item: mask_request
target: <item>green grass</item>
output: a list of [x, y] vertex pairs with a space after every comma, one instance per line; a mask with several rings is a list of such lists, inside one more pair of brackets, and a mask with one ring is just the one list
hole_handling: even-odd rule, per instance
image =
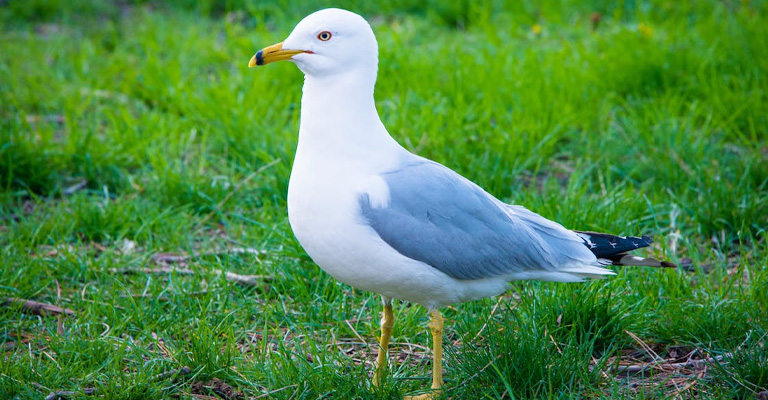
[[[316, 267], [293, 238], [286, 216], [286, 190], [296, 139], [302, 76], [288, 63], [250, 71], [245, 65], [256, 50], [282, 40], [300, 18], [321, 6], [314, 2], [202, 1], [11, 1], [0, 2], [0, 297], [30, 299], [76, 310], [75, 318], [39, 317], [14, 306], [0, 306], [0, 399], [37, 399], [52, 391], [94, 388], [106, 399], [202, 398], [221, 395], [209, 388], [214, 378], [244, 396], [295, 399], [336, 398], [396, 399], [429, 385], [429, 364], [420, 346], [429, 346], [425, 309], [397, 302], [394, 338], [399, 356], [381, 390], [369, 390], [381, 304], [376, 296], [338, 283]], [[452, 167], [506, 201], [522, 205], [575, 229], [652, 235], [657, 241], [648, 252], [689, 266], [676, 270], [622, 269], [615, 278], [583, 284], [515, 283], [507, 296], [446, 308], [446, 399], [668, 397], [749, 398], [767, 390], [768, 272], [768, 10], [763, 2], [562, 1], [480, 4], [469, 1], [420, 3], [400, 0], [384, 4], [335, 2], [370, 19], [381, 46], [377, 106], [391, 134], [410, 149]], [[670, 363], [717, 357], [706, 370], [653, 368], [640, 375], [616, 374], [619, 362], [643, 364], [654, 360], [648, 348]], [[189, 274], [139, 272], [156, 266], [157, 254], [187, 252]], [[243, 286], [224, 279], [218, 270], [265, 276], [258, 286]], [[187, 365], [191, 373], [160, 380], [156, 375]], [[260, 250], [260, 255], [222, 251], [236, 246]]]

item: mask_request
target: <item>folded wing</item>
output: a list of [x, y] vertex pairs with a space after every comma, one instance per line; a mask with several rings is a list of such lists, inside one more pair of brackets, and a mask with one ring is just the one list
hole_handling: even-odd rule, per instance
[[[601, 266], [609, 263], [599, 260], [585, 245], [585, 240], [574, 232], [523, 208], [502, 203], [473, 183], [441, 165], [422, 158], [416, 158], [411, 162], [398, 169], [380, 175], [389, 188], [389, 202], [372, 202], [368, 193], [361, 193], [359, 200], [360, 208], [364, 221], [374, 229], [383, 240], [403, 255], [423, 262], [456, 279], [480, 279], [508, 275], [528, 276], [532, 279], [571, 280], [613, 274]], [[571, 278], [562, 279], [563, 274], [573, 274]]]

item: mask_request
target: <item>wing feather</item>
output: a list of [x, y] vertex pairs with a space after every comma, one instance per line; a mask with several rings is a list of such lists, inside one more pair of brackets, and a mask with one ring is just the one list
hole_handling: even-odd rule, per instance
[[[579, 266], [594, 268], [602, 265], [584, 245], [583, 239], [560, 225], [519, 206], [510, 206], [501, 202], [470, 181], [441, 165], [419, 157], [413, 162], [398, 169], [379, 175], [389, 187], [390, 200], [387, 205], [374, 205], [366, 192], [359, 197], [360, 210], [365, 220], [383, 240], [403, 255], [423, 262], [456, 279], [479, 279], [525, 272], [558, 272], [578, 273]], [[605, 275], [611, 271], [603, 270]]]

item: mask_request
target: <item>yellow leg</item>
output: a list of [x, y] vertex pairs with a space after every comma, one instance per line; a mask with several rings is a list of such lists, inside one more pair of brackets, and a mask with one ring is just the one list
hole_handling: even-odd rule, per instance
[[376, 363], [376, 369], [373, 381], [373, 385], [378, 387], [380, 384], [386, 371], [388, 355], [388, 348], [391, 336], [394, 319], [391, 302], [391, 299], [385, 298], [383, 314], [381, 321], [381, 328], [380, 347]]
[[432, 334], [433, 342], [433, 368], [431, 392], [416, 396], [405, 396], [403, 400], [431, 400], [439, 398], [443, 386], [442, 367], [442, 344], [444, 320], [439, 310], [435, 309], [430, 311], [431, 320], [428, 325]]

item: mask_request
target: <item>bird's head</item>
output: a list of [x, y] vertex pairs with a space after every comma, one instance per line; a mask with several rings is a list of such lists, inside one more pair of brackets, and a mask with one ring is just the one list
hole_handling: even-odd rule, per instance
[[320, 78], [354, 70], [376, 72], [378, 61], [378, 46], [373, 32], [370, 26], [360, 15], [344, 10], [331, 8], [318, 11], [300, 21], [285, 41], [265, 48], [257, 52], [250, 60], [249, 67], [268, 64], [275, 61], [288, 60], [293, 62], [308, 76]]

